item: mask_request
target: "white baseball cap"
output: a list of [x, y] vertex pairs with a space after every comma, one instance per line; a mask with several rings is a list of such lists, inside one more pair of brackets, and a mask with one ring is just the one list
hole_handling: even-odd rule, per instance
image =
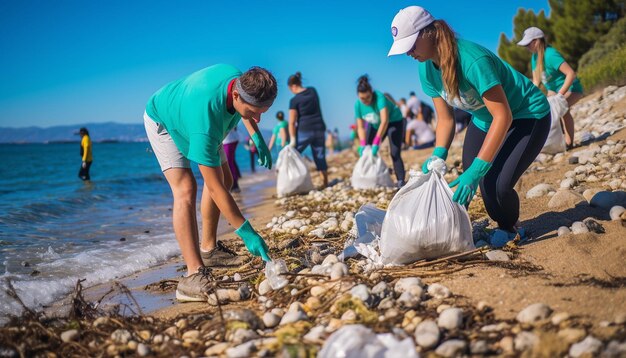
[[421, 7], [417, 6], [410, 6], [400, 10], [393, 20], [391, 26], [391, 30], [394, 41], [388, 54], [388, 56], [403, 54], [406, 54], [413, 46], [421, 30], [436, 20], [428, 11]]
[[526, 46], [532, 42], [532, 40], [545, 37], [544, 32], [540, 29], [536, 27], [529, 27], [524, 31], [522, 40], [520, 40], [517, 44], [520, 46]]

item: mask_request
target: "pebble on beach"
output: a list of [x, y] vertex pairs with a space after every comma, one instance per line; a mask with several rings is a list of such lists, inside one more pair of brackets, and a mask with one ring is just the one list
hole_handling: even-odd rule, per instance
[[583, 356], [595, 356], [601, 350], [602, 346], [602, 342], [599, 340], [591, 336], [587, 336], [583, 341], [574, 344], [570, 347], [569, 354], [570, 356], [575, 358]]
[[463, 321], [463, 312], [460, 308], [451, 307], [453, 308], [448, 308], [442, 311], [440, 314], [437, 322], [439, 327], [451, 330], [459, 329], [462, 325]]
[[617, 205], [611, 208], [609, 213], [611, 220], [618, 221], [616, 220], [621, 220], [621, 216], [626, 210], [623, 206]]
[[536, 303], [528, 306], [519, 312], [516, 318], [518, 322], [523, 323], [529, 323], [531, 324], [544, 319], [548, 318], [552, 311], [548, 305], [541, 303]]
[[71, 329], [71, 330], [64, 331], [60, 336], [61, 340], [64, 342], [71, 342], [77, 340], [79, 336], [79, 334], [78, 330], [74, 329]]
[[438, 325], [432, 320], [425, 320], [417, 325], [414, 336], [416, 341], [418, 345], [426, 349], [433, 347], [439, 342], [440, 337], [440, 333]]

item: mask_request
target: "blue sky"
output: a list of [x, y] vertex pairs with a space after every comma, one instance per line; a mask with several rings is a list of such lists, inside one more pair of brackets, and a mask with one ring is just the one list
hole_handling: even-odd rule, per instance
[[263, 118], [260, 127], [271, 128], [274, 124], [274, 112], [288, 109], [288, 102], [292, 95], [287, 89], [286, 82], [289, 75], [301, 70], [305, 86], [315, 86], [320, 94], [323, 114], [329, 127], [339, 127], [344, 134], [352, 121], [357, 77], [367, 72], [375, 89], [390, 93], [397, 99], [414, 90], [425, 100], [418, 81], [417, 62], [406, 56], [386, 57], [391, 42], [390, 23], [398, 10], [409, 5], [422, 5], [437, 18], [445, 19], [460, 36], [479, 43], [495, 52], [500, 32], [512, 36], [512, 19], [519, 7], [548, 11], [547, 0], [504, 1], [356, 1], [183, 1], [9, 0], [0, 2], [0, 72], [0, 126], [19, 127], [106, 122], [141, 123], [145, 104], [152, 93], [168, 82], [215, 63], [229, 63], [243, 70], [257, 64], [272, 71], [279, 82], [279, 95], [274, 105]]

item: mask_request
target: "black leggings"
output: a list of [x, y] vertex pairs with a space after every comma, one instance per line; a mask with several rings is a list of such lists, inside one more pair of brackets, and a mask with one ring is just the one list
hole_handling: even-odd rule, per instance
[[86, 164], [85, 168], [82, 167], [82, 163], [78, 174], [78, 175], [83, 181], [90, 180], [90, 173], [89, 173], [92, 162], [86, 162]]
[[[486, 175], [480, 182], [480, 187], [486, 210], [490, 217], [498, 223], [499, 228], [511, 232], [515, 231], [514, 227], [519, 217], [519, 198], [514, 186], [521, 176], [539, 154], [549, 134], [551, 121], [549, 114], [541, 119], [514, 119], [506, 135], [505, 140], [495, 158], [490, 169]], [[464, 171], [468, 168], [477, 156], [480, 150], [487, 133], [477, 128], [473, 122], [468, 127], [463, 148], [462, 158]]]
[[[381, 144], [387, 135], [389, 135], [390, 151], [395, 174], [398, 181], [404, 181], [405, 177], [405, 170], [401, 155], [401, 151], [404, 135], [404, 120], [400, 121], [389, 123], [387, 130], [381, 138]], [[376, 135], [377, 131], [370, 125], [367, 132], [367, 143], [371, 144]]]

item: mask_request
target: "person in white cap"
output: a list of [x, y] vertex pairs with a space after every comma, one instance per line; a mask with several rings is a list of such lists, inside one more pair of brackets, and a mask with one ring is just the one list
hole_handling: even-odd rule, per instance
[[[583, 88], [578, 79], [575, 72], [558, 51], [546, 43], [544, 32], [536, 27], [530, 27], [524, 31], [522, 40], [517, 45], [526, 47], [532, 54], [531, 61], [531, 65], [533, 72], [533, 83], [539, 87], [542, 82], [548, 92], [548, 96], [558, 95], [565, 98], [570, 108], [583, 97]], [[561, 122], [564, 129], [565, 139], [567, 147], [571, 149], [573, 146], [575, 128], [573, 118], [569, 110], [562, 118]]]
[[432, 156], [423, 164], [422, 171], [427, 174], [429, 162], [437, 157], [445, 160], [455, 132], [455, 123], [451, 107], [459, 108], [472, 114], [473, 118], [467, 130], [463, 147], [462, 163], [464, 171], [449, 187], [458, 186], [452, 199], [461, 205], [469, 205], [479, 185], [487, 213], [499, 226], [491, 235], [491, 245], [500, 246], [524, 233], [519, 227], [519, 198], [513, 186], [541, 151], [550, 129], [550, 109], [547, 99], [531, 81], [487, 49], [475, 43], [457, 37], [445, 21], [435, 19], [428, 11], [418, 6], [411, 6], [401, 10], [393, 19], [391, 30], [394, 41], [388, 55], [406, 54], [419, 61], [419, 76], [423, 92], [432, 98], [438, 119], [436, 129], [435, 149]]

